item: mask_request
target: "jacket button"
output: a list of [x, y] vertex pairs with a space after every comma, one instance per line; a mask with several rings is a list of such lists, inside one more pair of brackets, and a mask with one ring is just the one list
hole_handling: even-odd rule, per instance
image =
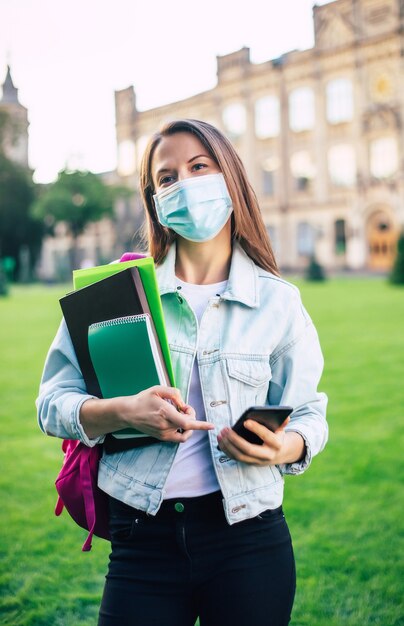
[[244, 505], [240, 505], [233, 508], [231, 512], [235, 514], [239, 512], [241, 510], [247, 507], [246, 506], [244, 503]]
[[176, 504], [175, 502], [174, 508], [176, 512], [181, 513], [183, 512], [185, 508], [183, 504], [184, 503], [178, 502]]
[[211, 401], [210, 404], [211, 407], [215, 407], [223, 404], [227, 404], [227, 401], [225, 400], [217, 400], [215, 401]]

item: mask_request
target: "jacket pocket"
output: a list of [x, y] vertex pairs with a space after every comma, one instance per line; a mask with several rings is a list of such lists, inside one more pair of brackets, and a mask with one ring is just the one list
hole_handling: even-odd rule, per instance
[[271, 369], [268, 360], [251, 360], [235, 359], [227, 358], [226, 363], [229, 383], [230, 401], [232, 409], [232, 418], [235, 422], [245, 410], [250, 407], [256, 405], [262, 405], [266, 403], [267, 396], [271, 377]]

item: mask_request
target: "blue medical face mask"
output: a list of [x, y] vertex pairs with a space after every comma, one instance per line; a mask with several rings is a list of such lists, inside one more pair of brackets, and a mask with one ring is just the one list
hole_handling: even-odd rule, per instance
[[171, 229], [184, 238], [194, 242], [204, 242], [213, 239], [221, 230], [227, 222], [232, 212], [232, 202], [223, 175], [219, 173], [188, 178], [177, 182], [164, 189], [153, 196], [159, 221], [162, 225]]

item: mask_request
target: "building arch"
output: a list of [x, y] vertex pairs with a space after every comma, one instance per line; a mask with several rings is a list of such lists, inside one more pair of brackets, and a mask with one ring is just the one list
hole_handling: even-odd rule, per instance
[[367, 213], [366, 226], [366, 236], [368, 252], [367, 263], [369, 269], [375, 270], [386, 271], [390, 270], [393, 264], [396, 253], [396, 249], [399, 232], [398, 225], [393, 211], [389, 205], [379, 205], [371, 208]]

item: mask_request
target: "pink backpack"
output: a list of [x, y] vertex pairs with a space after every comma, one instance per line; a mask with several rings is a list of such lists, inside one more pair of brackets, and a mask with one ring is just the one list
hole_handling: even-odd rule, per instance
[[[90, 531], [82, 547], [82, 551], [91, 551], [92, 541], [93, 534], [109, 541], [108, 506], [108, 495], [97, 486], [99, 462], [102, 454], [102, 443], [91, 448], [76, 440], [63, 440], [62, 449], [64, 453], [64, 459], [62, 467], [55, 482], [56, 489], [59, 494], [55, 509], [55, 515], [59, 516], [65, 508], [76, 523], [83, 528]], [[120, 258], [121, 262], [143, 258], [143, 254], [126, 253]]]

